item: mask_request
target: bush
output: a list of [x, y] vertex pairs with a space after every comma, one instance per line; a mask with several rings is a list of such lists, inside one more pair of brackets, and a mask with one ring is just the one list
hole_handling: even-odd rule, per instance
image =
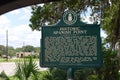
[[89, 77], [88, 75], [88, 80], [98, 80], [98, 79], [97, 75], [90, 75]]

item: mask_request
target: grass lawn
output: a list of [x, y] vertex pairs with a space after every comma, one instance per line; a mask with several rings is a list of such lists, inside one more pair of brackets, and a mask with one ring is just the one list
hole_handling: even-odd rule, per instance
[[[11, 58], [7, 60], [8, 59], [0, 58], [0, 62], [19, 62], [24, 60], [24, 58]], [[34, 59], [32, 60], [38, 61], [40, 59]], [[26, 60], [27, 60], [27, 59], [26, 58]]]

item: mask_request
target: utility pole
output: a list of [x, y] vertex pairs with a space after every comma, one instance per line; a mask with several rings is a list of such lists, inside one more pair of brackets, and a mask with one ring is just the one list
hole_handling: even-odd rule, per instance
[[23, 42], [23, 48], [25, 46], [25, 42]]
[[6, 59], [8, 62], [8, 30], [6, 30]]

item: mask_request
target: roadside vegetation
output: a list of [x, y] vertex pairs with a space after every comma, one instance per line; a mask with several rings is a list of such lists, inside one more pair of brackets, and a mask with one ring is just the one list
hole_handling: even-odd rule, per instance
[[[31, 52], [34, 54], [31, 56], [35, 57], [39, 57], [40, 47], [34, 47], [30, 45], [28, 45], [18, 48], [14, 48], [10, 46], [8, 46], [8, 51], [6, 51], [6, 47], [4, 45], [0, 45], [0, 61], [4, 61], [4, 59], [6, 59], [8, 55], [8, 58], [9, 60], [17, 58], [17, 57], [16, 53], [19, 52]], [[1, 58], [5, 58], [3, 59]]]
[[[3, 80], [67, 80], [67, 73], [66, 73], [67, 71], [63, 69], [54, 68], [50, 68], [47, 70], [44, 71], [40, 71], [39, 72], [38, 67], [35, 62], [37, 62], [31, 57], [27, 58], [25, 58], [20, 61], [21, 62], [16, 62], [16, 64], [17, 66], [15, 75], [11, 76], [7, 76], [3, 71], [0, 75], [0, 79]], [[117, 66], [118, 64], [118, 60], [116, 52], [109, 50], [111, 49], [105, 49], [107, 48], [103, 47], [103, 51], [102, 51], [104, 59], [104, 63], [103, 67], [99, 68], [82, 68], [75, 71], [74, 76], [74, 80], [108, 80], [106, 79], [111, 80], [120, 80], [120, 76], [119, 67]]]
[[[8, 61], [6, 59], [2, 58], [0, 58], [0, 62], [22, 62], [24, 59], [25, 58], [17, 58], [13, 59], [13, 58], [8, 59]], [[39, 59], [38, 58], [34, 58], [33, 60], [38, 61]]]

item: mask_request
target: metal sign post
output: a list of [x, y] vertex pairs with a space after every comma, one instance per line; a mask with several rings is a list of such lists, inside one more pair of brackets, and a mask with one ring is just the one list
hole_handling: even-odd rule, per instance
[[68, 68], [67, 73], [67, 80], [73, 80], [74, 78], [74, 70], [72, 68]]

